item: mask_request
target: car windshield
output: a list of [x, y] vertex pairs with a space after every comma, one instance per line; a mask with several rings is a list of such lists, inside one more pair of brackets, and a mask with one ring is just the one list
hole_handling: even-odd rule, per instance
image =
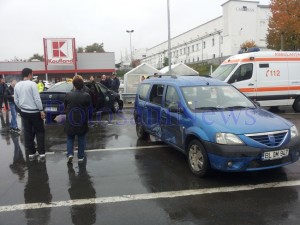
[[225, 65], [220, 65], [211, 75], [211, 77], [216, 78], [216, 79], [224, 81], [233, 70], [236, 66], [238, 64], [223, 64]]
[[47, 91], [50, 92], [68, 92], [72, 90], [73, 86], [74, 85], [70, 82], [61, 82], [57, 83], [50, 87]]
[[229, 110], [244, 109], [255, 108], [256, 106], [249, 99], [236, 89], [231, 86], [196, 86], [182, 87], [181, 90], [183, 94], [186, 103], [191, 110]]

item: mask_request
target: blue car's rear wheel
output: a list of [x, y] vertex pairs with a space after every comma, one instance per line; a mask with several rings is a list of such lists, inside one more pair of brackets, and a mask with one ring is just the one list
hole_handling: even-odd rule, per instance
[[189, 145], [187, 154], [188, 156], [188, 160], [189, 166], [193, 174], [194, 174], [200, 177], [203, 177], [208, 175], [211, 169], [207, 154], [205, 149], [199, 140], [192, 140]]
[[137, 123], [136, 126], [136, 131], [138, 138], [142, 139], [146, 139], [149, 135], [149, 133], [147, 133], [144, 129], [142, 125]]

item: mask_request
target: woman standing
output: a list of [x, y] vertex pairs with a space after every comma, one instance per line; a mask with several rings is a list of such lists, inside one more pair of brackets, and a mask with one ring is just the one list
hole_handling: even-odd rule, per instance
[[67, 134], [67, 153], [68, 163], [72, 163], [73, 158], [74, 154], [74, 145], [75, 135], [78, 139], [78, 161], [80, 162], [84, 160], [84, 153], [86, 142], [86, 134], [88, 131], [88, 108], [91, 103], [91, 99], [89, 94], [84, 91], [84, 83], [82, 77], [78, 75], [74, 76], [72, 83], [74, 87], [74, 90], [70, 92], [66, 95], [64, 105], [65, 103], [66, 115], [65, 131]]

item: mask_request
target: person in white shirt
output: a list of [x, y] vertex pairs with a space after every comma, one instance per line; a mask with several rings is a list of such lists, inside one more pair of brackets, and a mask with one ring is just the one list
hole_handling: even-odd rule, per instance
[[36, 83], [30, 80], [33, 78], [32, 69], [28, 68], [24, 68], [22, 71], [23, 80], [17, 83], [14, 90], [14, 101], [16, 105], [20, 110], [24, 126], [25, 146], [29, 153], [29, 159], [35, 159], [37, 153], [35, 148], [34, 141], [35, 135], [37, 140], [37, 149], [40, 159], [45, 159], [45, 135], [44, 122], [45, 114], [43, 110], [43, 106], [41, 100]]

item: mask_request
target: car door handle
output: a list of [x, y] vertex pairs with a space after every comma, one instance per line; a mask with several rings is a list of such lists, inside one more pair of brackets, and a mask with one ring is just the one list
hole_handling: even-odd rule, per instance
[[249, 83], [248, 86], [254, 86], [254, 84], [253, 83]]

